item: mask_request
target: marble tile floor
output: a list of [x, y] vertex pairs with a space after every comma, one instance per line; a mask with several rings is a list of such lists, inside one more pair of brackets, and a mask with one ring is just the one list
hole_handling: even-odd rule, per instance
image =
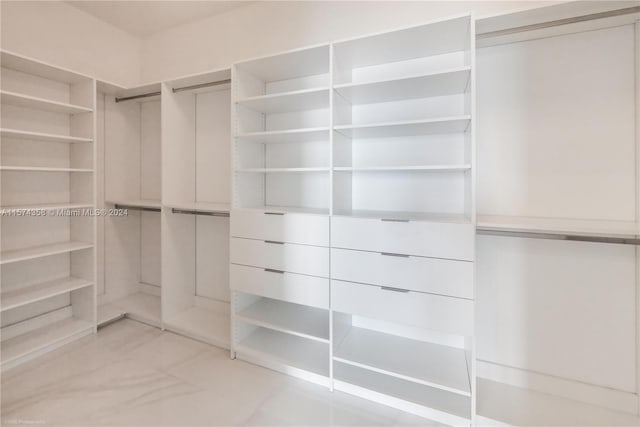
[[325, 388], [238, 360], [230, 360], [227, 351], [126, 319], [105, 327], [95, 334], [4, 373], [1, 386], [1, 426], [22, 425], [94, 426], [324, 426], [433, 426], [437, 423], [340, 392], [331, 393]]

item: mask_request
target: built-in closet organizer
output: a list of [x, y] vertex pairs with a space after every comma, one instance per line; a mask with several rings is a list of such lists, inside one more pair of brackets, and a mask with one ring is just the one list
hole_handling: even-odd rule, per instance
[[96, 223], [92, 212], [95, 205], [95, 157], [94, 132], [95, 82], [90, 78], [2, 51], [1, 62], [1, 158], [0, 169], [1, 191], [1, 251], [0, 255], [1, 369], [5, 370], [95, 331], [96, 277], [96, 259], [95, 255]]
[[233, 162], [233, 204], [231, 228], [231, 274], [233, 339], [232, 354], [236, 357], [328, 386], [330, 382], [329, 242], [330, 170], [330, 46], [324, 45], [234, 64], [232, 96]]
[[[127, 90], [98, 82], [98, 116], [97, 125], [99, 153], [103, 159], [102, 192], [104, 201], [100, 207], [105, 210], [105, 215], [99, 217], [103, 241], [102, 256], [103, 279], [98, 285], [98, 324], [123, 315], [157, 327], [161, 327], [161, 267], [161, 228], [160, 224], [161, 174], [161, 105], [159, 93], [160, 84]], [[149, 94], [154, 96], [139, 96]]]
[[164, 83], [162, 87], [162, 235], [162, 311], [164, 328], [220, 347], [229, 348], [230, 321], [229, 296], [229, 204], [230, 185], [229, 154], [230, 92], [230, 70], [226, 69]]
[[415, 27], [334, 43], [333, 50], [333, 213], [331, 220], [331, 286], [333, 387], [448, 424], [470, 424], [474, 415], [475, 386], [474, 371], [474, 266], [475, 252], [474, 159], [474, 21], [468, 15]]

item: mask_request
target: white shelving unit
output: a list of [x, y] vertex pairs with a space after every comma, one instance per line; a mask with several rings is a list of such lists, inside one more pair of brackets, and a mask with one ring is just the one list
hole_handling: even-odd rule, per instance
[[[98, 89], [98, 144], [104, 160], [103, 187], [101, 206], [108, 214], [100, 219], [104, 242], [101, 251], [103, 262], [103, 275], [99, 288], [99, 317], [103, 322], [121, 314], [156, 327], [161, 327], [161, 233], [161, 124], [160, 96], [129, 98], [143, 91], [156, 92], [160, 90], [160, 84], [127, 90], [100, 82]], [[114, 316], [107, 315], [110, 311]]]
[[162, 85], [163, 184], [162, 201], [162, 275], [163, 279], [162, 300], [163, 328], [224, 348], [229, 348], [230, 320], [229, 297], [229, 206], [230, 196], [229, 139], [230, 69], [224, 69], [168, 82]]
[[233, 68], [232, 114], [234, 176], [231, 236], [231, 272], [233, 340], [231, 355], [330, 387], [329, 248], [330, 179], [331, 173], [330, 92], [330, 46], [324, 45], [235, 64]]
[[1, 191], [0, 206], [4, 213], [1, 222], [0, 284], [1, 369], [8, 369], [96, 330], [95, 298], [96, 268], [95, 244], [96, 238], [96, 218], [82, 211], [95, 208], [95, 147], [93, 143], [95, 127], [95, 81], [91, 78], [2, 51], [1, 87], [2, 117], [0, 168]]
[[331, 280], [333, 387], [447, 424], [471, 425], [475, 409], [475, 348], [473, 328], [474, 281], [473, 274], [475, 206], [474, 87], [474, 21], [469, 15], [391, 32], [338, 42], [333, 45], [333, 211], [331, 231]]

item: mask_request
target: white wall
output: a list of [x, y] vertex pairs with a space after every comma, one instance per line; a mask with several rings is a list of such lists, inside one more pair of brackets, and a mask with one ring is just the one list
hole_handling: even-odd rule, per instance
[[229, 66], [232, 62], [313, 44], [317, 44], [397, 27], [417, 24], [442, 17], [473, 11], [480, 17], [551, 5], [560, 2], [540, 1], [418, 1], [414, 2], [396, 1], [359, 2], [353, 1], [266, 1], [253, 4], [154, 34], [142, 40], [141, 60], [142, 64], [141, 78], [143, 82], [157, 81]]
[[53, 1], [2, 1], [0, 5], [1, 15], [1, 47], [7, 50], [101, 79], [124, 85], [133, 85], [139, 81], [140, 66], [140, 52], [141, 40], [125, 32], [63, 2]]

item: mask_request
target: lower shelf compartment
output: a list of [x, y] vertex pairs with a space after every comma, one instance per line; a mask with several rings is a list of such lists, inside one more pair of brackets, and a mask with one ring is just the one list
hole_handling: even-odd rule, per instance
[[3, 341], [0, 346], [2, 369], [7, 369], [33, 357], [37, 356], [69, 342], [75, 339], [93, 332], [94, 326], [91, 322], [71, 317], [66, 319], [52, 323], [24, 334]]
[[228, 349], [230, 341], [230, 325], [229, 314], [201, 307], [193, 306], [181, 312], [166, 319], [164, 323], [165, 328], [171, 331], [223, 348]]
[[39, 301], [79, 289], [92, 286], [93, 282], [83, 279], [75, 277], [66, 277], [44, 282], [34, 284], [18, 289], [2, 292], [0, 295], [0, 312]]
[[325, 377], [329, 377], [329, 344], [307, 339], [261, 327], [258, 327], [239, 343], [235, 347], [236, 352], [246, 354], [256, 359], [270, 361]]
[[359, 327], [350, 327], [341, 341], [334, 351], [334, 360], [405, 380], [440, 389], [465, 396], [471, 396], [471, 388], [465, 352], [463, 349], [405, 338]]
[[339, 390], [362, 397], [443, 423], [454, 425], [469, 425], [471, 421], [471, 399], [467, 397], [375, 372], [354, 366], [335, 361], [334, 366], [334, 387]]
[[261, 298], [248, 307], [236, 314], [236, 318], [245, 322], [308, 339], [329, 343], [329, 314], [328, 310], [291, 303], [268, 298]]
[[141, 292], [137, 292], [112, 302], [111, 304], [124, 312], [128, 318], [157, 327], [161, 327], [161, 301], [159, 296]]

